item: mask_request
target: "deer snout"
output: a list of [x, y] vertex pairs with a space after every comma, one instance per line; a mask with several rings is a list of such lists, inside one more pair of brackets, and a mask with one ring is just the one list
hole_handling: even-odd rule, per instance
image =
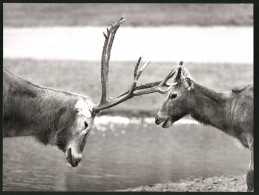
[[73, 167], [74, 167], [78, 166], [79, 162], [80, 162], [82, 157], [82, 153], [78, 151], [71, 147], [69, 147], [66, 151], [66, 159], [69, 164]]
[[157, 126], [158, 125], [167, 120], [168, 118], [169, 117], [164, 117], [159, 114], [157, 114], [155, 118], [155, 122]]
[[161, 123], [163, 123], [162, 128], [169, 128], [173, 123], [173, 122], [169, 116], [164, 116], [160, 114], [160, 112], [156, 115], [155, 119], [155, 123], [158, 125]]

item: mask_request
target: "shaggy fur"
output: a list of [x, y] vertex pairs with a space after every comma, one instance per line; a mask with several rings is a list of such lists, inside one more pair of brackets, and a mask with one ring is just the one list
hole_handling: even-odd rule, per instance
[[77, 111], [75, 107], [76, 102], [80, 99], [88, 100], [90, 98], [70, 93], [42, 87], [38, 86], [20, 78], [5, 70], [3, 72], [4, 114], [3, 125], [3, 133], [4, 137], [25, 136], [35, 136], [42, 144], [57, 144], [60, 149], [64, 151], [65, 146], [71, 137], [71, 128], [74, 124], [76, 117]]

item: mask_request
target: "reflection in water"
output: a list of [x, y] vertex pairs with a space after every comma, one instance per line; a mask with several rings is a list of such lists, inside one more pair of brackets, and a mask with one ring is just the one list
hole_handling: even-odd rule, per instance
[[73, 168], [67, 165], [64, 154], [58, 150], [50, 146], [46, 147], [41, 145], [29, 137], [4, 139], [3, 146], [3, 186], [4, 190], [53, 191], [101, 191], [121, 189], [157, 183], [175, 182], [187, 178], [193, 177], [235, 174], [245, 174], [249, 161], [249, 152], [239, 148], [233, 143], [233, 139], [227, 136], [221, 132], [211, 127], [192, 124], [181, 124], [181, 122], [168, 129], [163, 129], [152, 124], [154, 119], [145, 119], [135, 118], [131, 119], [123, 118], [109, 118], [101, 117], [96, 120], [96, 126], [93, 130], [86, 144], [84, 151], [83, 158], [79, 167]]

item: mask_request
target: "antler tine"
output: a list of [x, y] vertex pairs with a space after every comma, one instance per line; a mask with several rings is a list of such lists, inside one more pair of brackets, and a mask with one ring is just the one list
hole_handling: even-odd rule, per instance
[[[167, 93], [171, 86], [172, 86], [176, 83], [170, 84], [168, 84], [167, 81], [171, 78], [172, 78], [175, 73], [176, 69], [174, 68], [163, 80], [149, 83], [138, 86], [137, 85], [134, 89], [134, 96], [140, 96], [140, 95], [152, 93], [156, 92], [163, 93], [161, 94]], [[130, 92], [128, 91], [118, 96], [118, 98], [123, 96]], [[161, 88], [164, 87], [169, 87], [165, 89], [163, 89]]]
[[149, 61], [145, 63], [141, 68], [139, 72], [136, 76], [135, 79], [136, 77], [137, 81], [142, 73], [150, 63], [152, 61]]
[[172, 69], [172, 70], [164, 79], [160, 84], [160, 86], [162, 86], [167, 85], [168, 87], [167, 81], [174, 75], [176, 70], [174, 69], [176, 68]]
[[136, 64], [134, 71], [134, 79], [136, 77], [139, 65], [142, 59], [142, 55], [141, 58], [140, 56]]
[[148, 65], [149, 65], [150, 61], [145, 63], [138, 72], [138, 69], [139, 65], [142, 58], [143, 57], [140, 57], [135, 67], [134, 72], [134, 81], [130, 90], [129, 93], [130, 94], [132, 95], [134, 91], [136, 88], [137, 83], [142, 73]]
[[[162, 94], [164, 94], [168, 92], [172, 86], [173, 86], [177, 83], [169, 84], [165, 83], [175, 74], [175, 69], [173, 69], [165, 78], [164, 80], [147, 84], [137, 87], [141, 89], [139, 90], [134, 91], [134, 96], [139, 96], [144, 94], [148, 94], [156, 92], [158, 92]], [[163, 87], [168, 87], [164, 89], [163, 88]]]
[[109, 101], [109, 77], [108, 79], [109, 68], [110, 54], [114, 38], [117, 30], [120, 26], [120, 24], [124, 22], [125, 20], [122, 16], [115, 24], [111, 25], [112, 26], [108, 29], [107, 27], [107, 34], [103, 33], [105, 38], [102, 54], [101, 67], [101, 75], [102, 91], [102, 95], [100, 104], [105, 102]]
[[[134, 95], [137, 96], [141, 95], [146, 94], [157, 92], [164, 94], [168, 92], [171, 88], [173, 86], [177, 84], [177, 82], [171, 83], [173, 84], [168, 84], [167, 81], [175, 75], [177, 68], [173, 68], [171, 72], [163, 79], [165, 80], [149, 83], [142, 85], [136, 87], [135, 90]], [[183, 66], [183, 61], [180, 61], [179, 66]], [[168, 87], [165, 89], [161, 88], [163, 87]], [[125, 93], [120, 96], [127, 94]]]

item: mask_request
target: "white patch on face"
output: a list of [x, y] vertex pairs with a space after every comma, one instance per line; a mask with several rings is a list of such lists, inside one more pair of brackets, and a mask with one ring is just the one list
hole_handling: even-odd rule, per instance
[[94, 104], [90, 101], [87, 101], [87, 102], [82, 99], [78, 100], [75, 106], [75, 107], [78, 111], [80, 115], [85, 115], [83, 116], [91, 118], [90, 117], [92, 116], [91, 113], [90, 109], [92, 108], [92, 104]]

